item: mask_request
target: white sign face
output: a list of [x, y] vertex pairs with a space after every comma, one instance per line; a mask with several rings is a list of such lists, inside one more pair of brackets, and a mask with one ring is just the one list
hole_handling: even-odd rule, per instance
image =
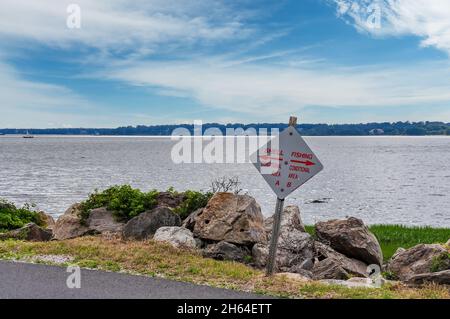
[[279, 199], [284, 199], [290, 194], [322, 170], [323, 166], [319, 160], [306, 143], [295, 128], [291, 126], [272, 139], [252, 156], [252, 161]]

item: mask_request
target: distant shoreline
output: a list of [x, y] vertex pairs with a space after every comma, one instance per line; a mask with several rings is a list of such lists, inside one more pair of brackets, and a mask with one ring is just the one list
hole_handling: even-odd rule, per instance
[[[236, 123], [230, 124], [208, 123], [204, 123], [200, 127], [189, 124], [157, 125], [147, 126], [143, 125], [112, 128], [41, 128], [37, 129], [29, 128], [18, 128], [0, 129], [0, 135], [46, 135], [89, 136], [171, 136], [173, 131], [179, 129], [194, 135], [194, 130], [208, 133], [204, 135], [211, 135], [211, 128], [216, 132], [220, 131], [224, 135], [241, 135], [263, 135], [270, 134], [272, 130], [282, 131], [287, 127], [287, 123], [260, 123], [248, 124]], [[398, 122], [392, 123], [385, 122], [381, 123], [351, 124], [300, 124], [296, 126], [302, 136], [450, 136], [450, 123], [440, 122]]]

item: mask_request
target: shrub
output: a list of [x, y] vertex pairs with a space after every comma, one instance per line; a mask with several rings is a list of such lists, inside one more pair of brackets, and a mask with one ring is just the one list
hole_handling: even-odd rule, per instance
[[180, 218], [184, 219], [188, 216], [193, 212], [198, 209], [206, 206], [213, 194], [209, 192], [205, 193], [194, 191], [189, 190], [184, 193], [184, 198], [183, 202], [179, 206], [174, 209], [174, 212], [180, 215]]
[[89, 217], [90, 210], [97, 208], [104, 207], [113, 212], [114, 217], [118, 220], [122, 221], [126, 221], [138, 215], [143, 212], [151, 209], [155, 207], [157, 203], [156, 197], [157, 199], [158, 192], [155, 190], [145, 193], [137, 189], [133, 189], [130, 185], [125, 185], [121, 186], [114, 186], [100, 192], [97, 189], [94, 193], [90, 194], [88, 199], [81, 203], [82, 207], [81, 219], [84, 221]]
[[5, 200], [0, 199], [0, 232], [3, 232], [11, 230], [20, 228], [29, 223], [34, 223], [40, 226], [44, 226], [45, 223], [40, 216], [38, 212], [32, 210], [32, 206], [26, 203], [22, 208], [18, 208], [13, 204]]
[[[89, 196], [87, 200], [81, 203], [82, 207], [80, 216], [83, 223], [85, 223], [92, 209], [104, 207], [113, 212], [113, 216], [120, 221], [127, 221], [146, 211], [150, 210], [156, 207], [158, 203], [157, 198], [159, 193], [156, 189], [149, 192], [143, 192], [137, 189], [133, 189], [130, 185], [124, 185], [122, 186], [114, 186], [100, 192], [97, 190]], [[178, 207], [174, 208], [174, 212], [180, 215], [182, 219], [186, 217], [192, 212], [199, 208], [204, 207], [212, 196], [212, 193], [205, 193], [194, 191], [187, 191], [183, 193], [184, 200]], [[180, 194], [170, 187], [167, 192], [176, 197]]]

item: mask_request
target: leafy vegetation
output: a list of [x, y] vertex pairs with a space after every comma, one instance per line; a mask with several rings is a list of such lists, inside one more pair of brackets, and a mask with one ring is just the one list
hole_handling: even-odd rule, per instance
[[431, 272], [438, 272], [450, 269], [450, 253], [448, 252], [446, 253], [444, 253], [438, 256], [433, 259], [431, 268]]
[[32, 206], [27, 204], [22, 207], [23, 208], [18, 208], [13, 204], [5, 200], [0, 199], [0, 232], [3, 232], [11, 230], [20, 228], [29, 223], [33, 222], [42, 227], [45, 223], [40, 216], [38, 212], [34, 211]]
[[358, 298], [390, 299], [394, 298], [417, 299], [425, 298], [436, 299], [440, 298], [445, 299], [450, 298], [450, 291], [445, 286], [427, 285], [421, 288], [412, 288], [397, 284], [389, 284], [379, 288], [350, 288], [334, 285], [327, 285], [317, 282], [304, 282], [278, 275], [270, 278], [265, 276], [263, 271], [257, 270], [240, 263], [225, 261], [219, 261], [202, 257], [201, 253], [197, 251], [176, 249], [169, 245], [153, 241], [133, 242], [97, 237], [82, 237], [70, 240], [45, 242], [41, 243], [9, 240], [0, 242], [0, 259], [9, 259], [49, 263], [41, 256], [69, 256], [73, 258], [72, 264], [95, 269], [126, 272], [171, 279], [222, 288], [248, 291], [261, 294], [290, 298]]
[[174, 208], [174, 212], [180, 215], [181, 218], [183, 219], [193, 212], [198, 209], [206, 206], [209, 200], [212, 196], [212, 193], [207, 192], [207, 193], [198, 192], [196, 191], [189, 190], [183, 193], [185, 198], [182, 203], [178, 207]]
[[[81, 217], [82, 221], [86, 221], [89, 216], [91, 210], [97, 208], [104, 207], [113, 212], [114, 217], [118, 220], [123, 221], [127, 221], [146, 211], [153, 209], [158, 205], [158, 196], [160, 192], [156, 190], [152, 190], [148, 192], [142, 192], [141, 190], [132, 188], [130, 185], [124, 185], [120, 186], [114, 186], [102, 191], [97, 190], [89, 196], [87, 200], [81, 203], [82, 208]], [[184, 199], [179, 206], [174, 208], [174, 212], [180, 215], [181, 218], [184, 218], [197, 209], [205, 206], [212, 195], [211, 193], [205, 193], [194, 191], [187, 191], [183, 193], [176, 192], [173, 188], [169, 188], [168, 192], [175, 197], [180, 196]]]
[[[450, 240], [450, 228], [415, 227], [411, 227], [400, 225], [373, 225], [368, 228], [377, 238], [381, 246], [384, 258], [386, 260], [390, 259], [398, 248], [401, 247], [407, 249], [415, 246], [421, 244], [446, 243], [449, 238]], [[306, 231], [313, 235], [314, 235], [314, 226], [306, 226]]]

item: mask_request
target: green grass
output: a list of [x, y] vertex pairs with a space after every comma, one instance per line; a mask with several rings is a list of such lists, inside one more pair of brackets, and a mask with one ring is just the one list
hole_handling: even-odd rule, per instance
[[328, 299], [335, 298], [360, 299], [364, 298], [381, 299], [391, 298], [416, 299], [430, 298], [450, 299], [450, 291], [445, 286], [431, 285], [415, 288], [406, 286], [399, 283], [386, 285], [380, 288], [349, 288], [333, 285], [328, 285], [314, 281], [306, 281], [289, 278], [282, 274], [271, 277], [266, 277], [263, 271], [255, 269], [240, 263], [203, 258], [199, 251], [184, 249], [176, 249], [169, 245], [152, 241], [134, 242], [98, 237], [83, 237], [64, 241], [36, 242], [29, 242], [13, 240], [0, 241], [0, 259], [8, 259], [28, 261], [33, 261], [33, 256], [58, 255], [70, 256], [74, 259], [68, 264], [94, 269], [125, 272], [159, 277], [222, 288], [232, 289], [289, 298], [323, 298]]
[[[374, 225], [369, 227], [370, 231], [376, 236], [381, 246], [384, 258], [386, 260], [390, 259], [397, 249], [400, 247], [407, 249], [415, 246], [419, 244], [423, 244], [446, 243], [450, 238], [450, 228], [415, 227], [411, 227], [399, 225]], [[306, 226], [306, 231], [314, 236], [314, 226]]]

